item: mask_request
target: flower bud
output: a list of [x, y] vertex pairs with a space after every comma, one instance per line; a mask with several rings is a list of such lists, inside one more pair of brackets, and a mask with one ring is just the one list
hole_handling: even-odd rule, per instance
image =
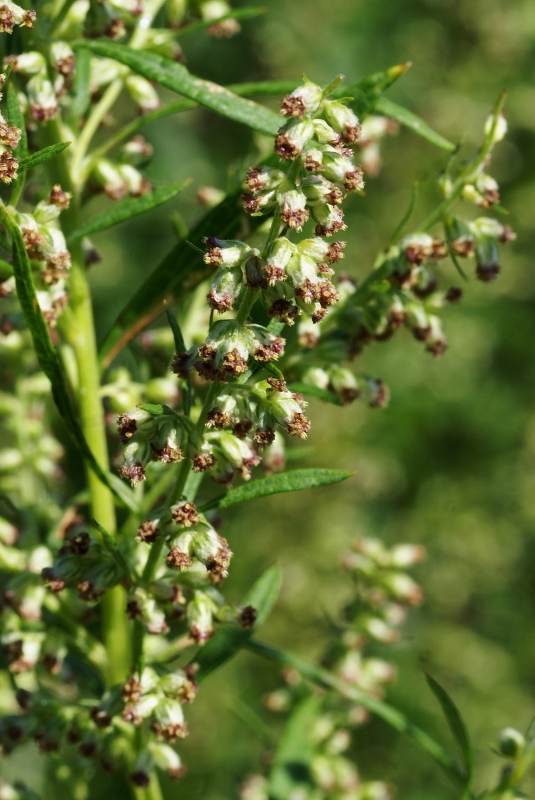
[[32, 28], [36, 18], [36, 12], [32, 10], [28, 11], [15, 4], [12, 0], [5, 0], [0, 7], [0, 33], [12, 33], [15, 25], [22, 27]]
[[118, 200], [124, 197], [128, 192], [128, 186], [124, 178], [118, 168], [106, 159], [98, 159], [93, 166], [92, 177], [98, 185], [103, 188], [106, 193], [111, 199]]
[[239, 23], [234, 18], [224, 19], [221, 18], [231, 13], [231, 9], [228, 3], [224, 0], [204, 0], [200, 7], [201, 16], [204, 21], [209, 21], [214, 20], [214, 24], [210, 25], [207, 30], [208, 35], [220, 38], [227, 38], [233, 36], [241, 29]]
[[204, 592], [195, 591], [193, 600], [188, 604], [187, 611], [187, 618], [191, 637], [199, 644], [204, 644], [214, 634], [213, 623], [213, 613], [217, 610], [212, 599]]
[[48, 79], [39, 73], [30, 78], [27, 85], [27, 92], [30, 103], [30, 114], [33, 119], [42, 122], [47, 122], [57, 116], [59, 109], [55, 93], [54, 88]]
[[490, 136], [491, 133], [493, 133], [491, 140], [492, 144], [498, 143], [504, 139], [508, 129], [507, 122], [503, 114], [501, 112], [495, 122], [494, 115], [490, 115], [487, 119], [484, 130], [486, 136]]
[[283, 223], [291, 229], [300, 231], [309, 217], [309, 212], [306, 207], [307, 205], [307, 196], [301, 191], [294, 189], [282, 193], [277, 196], [277, 200], [280, 206], [280, 213]]
[[327, 203], [333, 205], [337, 205], [341, 203], [343, 199], [343, 194], [341, 190], [322, 176], [314, 175], [305, 179], [302, 184], [302, 190], [306, 197], [307, 206], [310, 206]]
[[123, 163], [128, 163], [137, 167], [146, 163], [153, 155], [153, 146], [138, 134], [122, 146], [120, 153], [120, 158]]
[[254, 194], [258, 192], [275, 189], [280, 185], [285, 178], [284, 172], [265, 166], [251, 168], [248, 172], [243, 186], [245, 190]]
[[298, 120], [291, 118], [280, 130], [275, 139], [275, 151], [283, 160], [293, 160], [302, 154], [304, 146], [310, 141], [314, 135], [314, 128], [312, 122], [306, 119], [302, 120]]
[[295, 252], [295, 246], [285, 237], [279, 237], [274, 241], [265, 264], [265, 271], [269, 285], [272, 286], [279, 281], [285, 280], [286, 276], [285, 271]]
[[136, 587], [134, 591], [130, 596], [127, 605], [127, 613], [130, 618], [139, 621], [147, 630], [149, 634], [157, 635], [167, 633], [169, 629], [163, 611], [159, 609], [155, 600], [151, 597], [140, 587]]
[[333, 146], [341, 145], [341, 137], [325, 120], [319, 119], [313, 120], [314, 132], [314, 138], [321, 144], [329, 144]]
[[357, 141], [360, 135], [360, 125], [357, 117], [352, 110], [343, 103], [339, 101], [325, 101], [323, 112], [327, 121], [342, 137], [347, 143], [353, 143]]
[[227, 268], [237, 267], [253, 252], [249, 246], [243, 242], [231, 240], [223, 240], [212, 237], [205, 238], [206, 252], [203, 259], [205, 263], [211, 266], [219, 266]]
[[337, 207], [326, 204], [327, 205], [317, 205], [312, 208], [312, 216], [317, 224], [315, 230], [316, 236], [330, 236], [339, 231], [347, 228], [343, 221], [343, 212]]
[[521, 757], [525, 749], [525, 738], [520, 732], [513, 728], [509, 727], [504, 729], [499, 733], [498, 740], [498, 745], [500, 753], [505, 756], [511, 758], [517, 758]]
[[233, 268], [229, 269], [219, 269], [216, 274], [212, 282], [210, 290], [207, 295], [208, 305], [212, 308], [220, 313], [224, 313], [232, 310], [237, 302], [243, 288], [242, 277], [242, 272], [240, 268]]
[[155, 766], [162, 770], [166, 771], [169, 776], [174, 779], [178, 779], [184, 775], [186, 769], [182, 764], [180, 757], [173, 748], [166, 744], [158, 742], [151, 742], [149, 745], [150, 752]]
[[343, 367], [337, 366], [330, 368], [328, 373], [330, 386], [334, 392], [339, 398], [344, 405], [349, 404], [354, 401], [358, 397], [360, 393], [357, 381], [355, 377], [351, 371]]
[[160, 107], [160, 99], [155, 89], [150, 82], [141, 76], [130, 74], [125, 81], [125, 85], [127, 90], [135, 104], [139, 107], [142, 113], [147, 113]]
[[323, 95], [321, 87], [305, 79], [304, 84], [296, 89], [285, 97], [280, 103], [283, 115], [295, 117], [299, 118], [305, 115], [313, 115], [318, 109], [322, 101]]
[[354, 164], [351, 158], [346, 155], [339, 153], [337, 150], [324, 148], [322, 155], [322, 161], [324, 174], [327, 179], [342, 184], [347, 191], [362, 191], [364, 187], [364, 183], [362, 170], [360, 166]]
[[68, 84], [72, 78], [75, 64], [75, 57], [74, 52], [68, 43], [64, 41], [56, 41], [51, 44], [50, 51], [50, 56], [52, 63], [54, 69], [66, 78]]

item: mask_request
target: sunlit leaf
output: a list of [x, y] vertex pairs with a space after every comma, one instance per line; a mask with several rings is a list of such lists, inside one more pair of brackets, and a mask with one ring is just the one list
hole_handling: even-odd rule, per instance
[[186, 67], [157, 54], [137, 51], [115, 42], [97, 40], [84, 42], [82, 45], [98, 55], [116, 60], [148, 79], [170, 90], [178, 93], [221, 115], [267, 135], [275, 135], [281, 126], [280, 116], [253, 102], [240, 97], [220, 85], [193, 76]]
[[307, 396], [311, 396], [339, 406], [343, 405], [341, 401], [335, 393], [329, 390], [299, 382], [295, 382], [290, 385], [289, 388], [292, 392], [297, 392]]
[[213, 499], [203, 506], [203, 511], [213, 507], [224, 508], [243, 502], [275, 494], [297, 491], [309, 488], [328, 485], [340, 482], [350, 477], [353, 473], [340, 470], [309, 468], [279, 473], [263, 478], [245, 483], [240, 486], [230, 488], [225, 494]]
[[384, 115], [393, 119], [436, 146], [440, 148], [451, 152], [456, 149], [456, 146], [434, 130], [416, 114], [384, 97], [380, 97], [374, 105], [374, 111]]

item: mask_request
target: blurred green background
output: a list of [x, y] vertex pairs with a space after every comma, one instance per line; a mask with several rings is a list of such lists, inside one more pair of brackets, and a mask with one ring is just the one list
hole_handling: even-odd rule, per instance
[[[267, 0], [267, 14], [244, 24], [241, 35], [227, 41], [210, 40], [201, 33], [184, 40], [187, 64], [194, 73], [221, 82], [307, 76], [323, 83], [342, 71], [350, 81], [400, 62], [412, 61], [412, 68], [389, 93], [454, 142], [465, 136], [467, 152], [479, 142], [484, 121], [500, 89], [508, 88], [509, 137], [497, 150], [491, 172], [498, 180], [518, 241], [503, 253], [503, 272], [496, 284], [484, 285], [471, 278], [463, 302], [446, 314], [450, 348], [442, 359], [433, 359], [407, 332], [367, 350], [357, 368], [383, 378], [393, 391], [389, 409], [372, 411], [358, 404], [342, 409], [311, 404], [313, 427], [304, 464], [352, 469], [356, 477], [337, 487], [258, 501], [229, 514], [223, 530], [235, 554], [226, 590], [236, 601], [271, 562], [279, 560], [285, 573], [282, 595], [262, 638], [311, 658], [320, 654], [328, 637], [326, 614], [334, 615], [351, 591], [338, 562], [355, 535], [377, 536], [388, 542], [423, 542], [429, 559], [415, 572], [426, 593], [425, 605], [411, 615], [400, 644], [388, 649], [400, 670], [389, 699], [452, 748], [444, 725], [422, 677], [426, 669], [448, 688], [463, 712], [474, 738], [480, 789], [494, 781], [500, 763], [490, 749], [501, 726], [526, 727], [534, 714], [535, 504], [535, 294], [533, 276], [535, 185], [535, 5], [532, 0], [311, 0]], [[263, 768], [265, 744], [245, 723], [240, 703], [248, 704], [277, 729], [281, 721], [263, 708], [262, 696], [279, 685], [279, 673], [270, 665], [243, 654], [207, 682], [189, 713], [190, 736], [181, 749], [190, 772], [180, 785], [169, 784], [167, 798], [223, 800], [234, 798], [243, 775]], [[436, 199], [433, 181], [445, 162], [445, 154], [405, 130], [383, 144], [384, 166], [378, 178], [368, 180], [366, 196], [348, 202], [345, 270], [357, 277], [365, 275], [406, 208], [415, 179], [423, 185], [414, 223], [430, 212]], [[255, 150], [248, 132], [200, 110], [149, 126], [145, 133], [156, 149], [149, 176], [157, 182], [193, 177], [193, 188], [176, 205], [188, 221], [200, 214], [194, 198], [198, 186], [208, 184], [224, 189]], [[92, 274], [101, 332], [174, 241], [167, 215], [158, 212], [97, 240], [104, 259]], [[358, 734], [355, 755], [364, 777], [396, 782], [400, 799], [446, 800], [457, 796], [432, 762], [383, 724], [375, 721]], [[451, 282], [460, 281], [451, 267]]]

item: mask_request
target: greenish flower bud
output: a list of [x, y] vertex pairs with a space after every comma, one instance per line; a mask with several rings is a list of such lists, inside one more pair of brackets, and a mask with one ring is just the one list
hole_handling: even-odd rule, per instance
[[157, 92], [151, 83], [140, 75], [129, 75], [125, 81], [125, 85], [128, 92], [133, 101], [140, 109], [144, 114], [157, 109], [160, 105], [160, 100]]
[[496, 121], [495, 122], [494, 115], [490, 115], [487, 119], [484, 130], [486, 136], [490, 136], [492, 132], [491, 144], [495, 144], [498, 143], [504, 139], [508, 128], [507, 122], [503, 114], [501, 112]]
[[127, 605], [127, 613], [130, 618], [138, 621], [147, 629], [148, 633], [155, 635], [165, 634], [170, 629], [166, 622], [164, 613], [157, 605], [156, 601], [151, 597], [141, 587], [137, 587], [129, 597]]
[[305, 179], [302, 184], [302, 188], [307, 200], [307, 205], [311, 206], [326, 203], [333, 205], [337, 205], [341, 203], [343, 199], [343, 194], [341, 190], [322, 176], [314, 175]]
[[13, 60], [13, 70], [27, 76], [35, 75], [41, 73], [46, 75], [46, 61], [44, 56], [38, 51], [30, 51], [17, 55]]
[[94, 165], [92, 173], [92, 177], [95, 181], [106, 193], [111, 199], [118, 200], [124, 197], [128, 192], [128, 186], [124, 178], [118, 168], [106, 159], [97, 159]]
[[204, 256], [204, 262], [209, 265], [230, 268], [238, 266], [248, 258], [252, 252], [257, 252], [251, 250], [250, 246], [243, 242], [234, 240], [223, 240], [212, 237], [205, 238], [206, 252]]
[[214, 278], [207, 296], [209, 306], [220, 313], [225, 313], [232, 310], [238, 302], [243, 286], [243, 278], [241, 268], [238, 267], [229, 269], [219, 269]]
[[323, 110], [324, 116], [331, 127], [340, 134], [345, 142], [354, 143], [359, 139], [360, 133], [360, 126], [359, 121], [354, 112], [343, 103], [339, 101], [331, 101], [324, 102]]
[[306, 119], [298, 120], [291, 118], [280, 130], [275, 139], [275, 151], [283, 160], [293, 160], [301, 155], [305, 146], [314, 137], [314, 127], [312, 122]]
[[327, 144], [333, 146], [339, 146], [342, 140], [340, 133], [336, 132], [324, 119], [313, 119], [314, 133], [314, 138], [322, 145]]
[[358, 384], [356, 379], [352, 372], [346, 368], [338, 366], [330, 367], [328, 372], [329, 378], [329, 384], [333, 391], [337, 395], [344, 405], [353, 402], [359, 396], [360, 392]]
[[183, 776], [185, 772], [185, 768], [182, 764], [180, 757], [172, 747], [164, 743], [158, 742], [152, 742], [148, 745], [155, 766], [162, 770], [166, 771], [169, 776], [174, 779], [178, 779]]
[[193, 600], [188, 604], [187, 611], [187, 619], [191, 637], [199, 644], [204, 644], [214, 634], [213, 620], [213, 616], [217, 611], [217, 607], [212, 599], [204, 592], [195, 591]]
[[238, 22], [234, 18], [222, 19], [221, 18], [231, 13], [231, 8], [225, 0], [204, 0], [200, 7], [202, 19], [206, 21], [213, 21], [213, 24], [208, 27], [207, 31], [208, 35], [220, 38], [227, 38], [232, 36], [239, 32], [241, 28]]
[[498, 740], [498, 746], [501, 754], [509, 758], [518, 758], [523, 755], [525, 748], [525, 738], [520, 732], [513, 728], [509, 727], [504, 729], [499, 733]]
[[329, 374], [323, 369], [319, 367], [312, 367], [307, 369], [302, 378], [303, 382], [312, 386], [323, 389], [327, 389], [330, 381]]
[[280, 213], [283, 223], [291, 229], [300, 231], [309, 217], [309, 212], [307, 209], [307, 195], [299, 190], [294, 189], [277, 194], [277, 200], [280, 207]]
[[323, 93], [321, 87], [305, 79], [304, 84], [296, 89], [285, 97], [280, 103], [283, 116], [290, 116], [299, 118], [305, 115], [312, 115], [316, 113], [323, 99]]
[[315, 230], [316, 236], [330, 236], [341, 230], [345, 230], [347, 226], [343, 223], [343, 212], [337, 207], [327, 204], [323, 205], [315, 205], [312, 209], [312, 216], [317, 224]]
[[265, 166], [251, 168], [248, 172], [243, 187], [246, 191], [253, 194], [264, 191], [278, 188], [285, 178], [285, 173], [280, 170], [275, 169]]
[[59, 109], [54, 88], [51, 82], [39, 72], [29, 80], [27, 86], [27, 92], [30, 105], [30, 114], [33, 119], [42, 122], [47, 122], [57, 116]]
[[327, 179], [343, 185], [347, 191], [362, 191], [364, 187], [364, 183], [362, 170], [360, 166], [354, 164], [350, 156], [341, 153], [334, 149], [324, 145], [322, 149], [322, 164], [324, 175]]
[[298, 243], [297, 248], [302, 255], [309, 257], [318, 263], [325, 262], [331, 264], [339, 260], [344, 257], [343, 252], [346, 243], [341, 241], [337, 242], [327, 243], [323, 238], [315, 237], [316, 238], [306, 239]]
[[142, 136], [138, 135], [122, 146], [120, 153], [120, 158], [121, 162], [130, 164], [137, 167], [146, 164], [153, 154], [153, 148], [151, 144], [145, 140]]

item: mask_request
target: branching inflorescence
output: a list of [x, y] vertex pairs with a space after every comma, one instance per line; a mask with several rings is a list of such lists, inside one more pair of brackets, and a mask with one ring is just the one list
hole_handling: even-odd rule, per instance
[[[284, 473], [286, 435], [305, 440], [311, 427], [305, 395], [343, 406], [362, 396], [372, 408], [386, 405], [390, 393], [382, 381], [350, 367], [364, 348], [405, 326], [437, 357], [447, 348], [440, 310], [461, 298], [461, 289], [447, 285], [442, 262], [474, 258], [479, 279], [491, 281], [499, 272], [499, 246], [515, 238], [510, 228], [487, 216], [468, 221], [452, 212], [459, 197], [487, 210], [499, 204], [498, 185], [487, 173], [493, 147], [506, 133], [501, 97], [487, 124], [483, 144], [472, 159], [457, 165], [453, 156], [440, 182], [443, 198], [435, 213], [410, 235], [400, 229], [362, 282], [338, 270], [346, 243], [336, 238], [346, 230], [342, 206], [351, 194], [363, 194], [365, 171], [372, 175], [380, 168], [379, 139], [396, 129], [396, 122], [373, 111], [377, 98], [406, 68], [396, 68], [355, 86], [360, 101], [342, 97], [341, 76], [325, 89], [306, 79], [281, 100], [283, 122], [268, 111], [228, 92], [225, 107], [216, 104], [223, 87], [206, 89], [184, 69], [178, 38], [187, 21], [222, 38], [238, 31], [237, 16], [225, 2], [66, 1], [45, 7], [43, 29], [34, 13], [9, 2], [0, 6], [0, 31], [10, 34], [15, 26], [35, 28], [29, 49], [5, 55], [6, 112], [0, 116], [0, 180], [13, 190], [8, 204], [2, 204], [0, 242], [9, 257], [0, 261], [0, 296], [5, 304], [0, 345], [7, 385], [0, 395], [5, 434], [0, 455], [2, 502], [0, 557], [3, 605], [1, 621], [2, 656], [15, 691], [0, 725], [0, 741], [5, 754], [33, 739], [45, 753], [76, 749], [78, 776], [95, 764], [127, 774], [139, 798], [160, 798], [155, 768], [177, 778], [185, 771], [173, 744], [187, 735], [183, 706], [192, 701], [205, 674], [248, 644], [257, 620], [265, 618], [277, 590], [269, 570], [240, 606], [229, 602], [222, 591], [232, 554], [211, 510], [245, 499], [342, 480], [348, 474], [318, 469]], [[188, 343], [169, 308], [170, 329], [152, 328], [142, 339], [149, 363], [153, 347], [174, 345], [171, 371], [138, 385], [124, 367], [110, 373], [101, 388], [85, 267], [99, 260], [89, 236], [176, 195], [154, 192], [143, 169], [153, 149], [137, 132], [144, 118], [130, 123], [90, 151], [92, 140], [123, 88], [146, 120], [203, 104], [274, 136], [274, 154], [245, 174], [240, 205], [207, 189], [201, 195], [229, 216], [223, 230], [243, 228], [242, 211], [251, 217], [249, 235], [237, 241], [203, 223], [203, 248], [195, 266], [211, 283], [203, 286], [207, 313], [191, 304]], [[336, 691], [319, 700], [292, 671], [292, 689], [271, 697], [271, 707], [306, 706], [313, 733], [310, 798], [385, 799], [391, 792], [383, 781], [362, 784], [352, 764], [341, 755], [349, 742], [345, 726], [362, 723], [370, 712], [381, 713], [382, 686], [395, 675], [391, 664], [362, 654], [368, 640], [393, 641], [405, 607], [419, 603], [422, 591], [404, 571], [424, 555], [419, 547], [401, 544], [388, 550], [374, 540], [360, 539], [343, 564], [360, 577], [357, 600], [348, 606], [321, 672], [303, 675]], [[49, 378], [58, 410], [87, 468], [87, 490], [67, 499], [67, 477], [59, 466], [65, 448], [50, 434]], [[101, 396], [116, 414], [125, 459], [117, 471], [135, 490], [109, 472]], [[100, 190], [121, 204], [86, 224], [78, 220], [87, 196]], [[180, 107], [163, 109], [152, 81], [157, 79], [187, 97]], [[47, 160], [53, 179], [44, 185], [25, 187], [26, 172]], [[224, 488], [222, 496], [197, 498], [205, 472]], [[243, 788], [242, 798], [272, 797], [257, 776]], [[247, 482], [258, 467], [268, 476], [250, 482], [249, 496], [231, 484], [239, 478]], [[31, 798], [32, 792], [0, 785], [0, 797]], [[131, 329], [141, 331], [150, 311], [143, 307]], [[392, 724], [397, 712], [382, 714]], [[514, 784], [505, 775], [504, 791]]]

